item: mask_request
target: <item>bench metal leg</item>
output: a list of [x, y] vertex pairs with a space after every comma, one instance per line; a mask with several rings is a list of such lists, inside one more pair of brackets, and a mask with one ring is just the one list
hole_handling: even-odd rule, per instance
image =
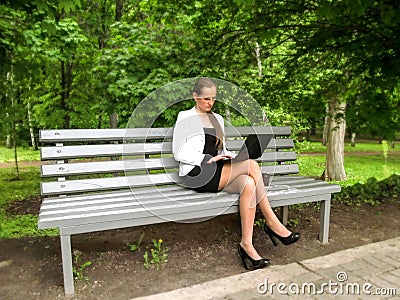
[[280, 219], [283, 225], [287, 225], [288, 223], [288, 210], [289, 206], [285, 205], [287, 206], [284, 206], [280, 207]]
[[320, 230], [319, 239], [323, 244], [328, 243], [329, 233], [330, 212], [330, 199], [323, 201], [321, 201], [320, 221]]
[[70, 235], [62, 235], [60, 236], [61, 244], [62, 262], [63, 266], [64, 284], [65, 295], [66, 294], [73, 294], [74, 292], [73, 270], [72, 263], [72, 259], [71, 244]]

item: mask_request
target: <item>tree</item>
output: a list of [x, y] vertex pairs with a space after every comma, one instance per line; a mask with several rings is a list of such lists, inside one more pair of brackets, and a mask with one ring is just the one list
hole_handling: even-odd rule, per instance
[[[382, 0], [378, 1], [298, 1], [294, 2], [280, 1], [266, 1], [260, 4], [253, 1], [238, 0], [230, 11], [239, 13], [240, 18], [235, 18], [226, 25], [219, 37], [224, 36], [221, 40], [214, 39], [220, 48], [224, 46], [235, 45], [235, 41], [249, 40], [254, 36], [262, 46], [261, 52], [264, 53], [265, 61], [269, 61], [272, 53], [285, 45], [285, 52], [281, 53], [282, 62], [285, 72], [288, 86], [293, 83], [294, 78], [304, 83], [300, 86], [307, 86], [304, 69], [308, 69], [311, 74], [327, 74], [326, 70], [331, 70], [336, 77], [328, 76], [335, 79], [322, 86], [317, 86], [313, 90], [314, 95], [318, 94], [330, 101], [328, 106], [331, 110], [328, 114], [332, 120], [337, 120], [339, 116], [345, 117], [344, 104], [350, 95], [356, 96], [354, 83], [367, 75], [374, 79], [374, 89], [388, 91], [380, 94], [381, 97], [391, 95], [398, 83], [400, 59], [399, 51], [400, 41], [398, 33], [400, 18], [395, 17], [400, 15], [400, 4], [395, 1]], [[334, 153], [335, 145], [344, 141], [344, 130], [332, 130], [328, 133], [338, 137], [328, 142], [326, 171], [327, 179], [345, 179], [345, 175], [330, 177], [336, 173], [331, 167], [341, 164], [340, 169], [344, 170], [343, 162], [331, 160], [329, 153]], [[249, 57], [251, 52], [242, 44], [241, 51], [246, 51]], [[370, 103], [370, 98], [358, 98], [365, 103]], [[329, 68], [325, 69], [325, 62], [328, 62]], [[304, 101], [301, 91], [296, 98], [300, 96]], [[389, 124], [387, 118], [384, 124]], [[293, 105], [292, 98], [289, 102]]]

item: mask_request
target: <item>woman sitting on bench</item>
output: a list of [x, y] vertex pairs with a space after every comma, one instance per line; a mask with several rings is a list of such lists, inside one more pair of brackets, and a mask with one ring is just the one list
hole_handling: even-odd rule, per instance
[[259, 165], [255, 160], [249, 159], [238, 161], [232, 160], [235, 154], [226, 150], [224, 135], [224, 121], [221, 115], [211, 112], [216, 99], [217, 89], [215, 84], [210, 78], [199, 78], [194, 85], [193, 94], [195, 105], [192, 109], [179, 112], [173, 135], [173, 151], [174, 157], [179, 163], [179, 173], [184, 186], [200, 192], [218, 192], [223, 190], [232, 193], [240, 193], [239, 212], [240, 210], [242, 237], [237, 249], [246, 269], [257, 269], [266, 267], [270, 264], [270, 260], [259, 255], [253, 245], [252, 238], [256, 209], [256, 205], [258, 205], [266, 221], [264, 230], [276, 247], [275, 237], [286, 245], [292, 244], [300, 238], [300, 234], [290, 232], [279, 220], [273, 211], [269, 203], [264, 185], [262, 174]]

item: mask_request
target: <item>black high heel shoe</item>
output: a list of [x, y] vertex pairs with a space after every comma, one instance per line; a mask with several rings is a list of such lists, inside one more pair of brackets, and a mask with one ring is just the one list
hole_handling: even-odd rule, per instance
[[[238, 252], [241, 258], [245, 269], [248, 270], [253, 270], [262, 268], [266, 267], [270, 264], [270, 260], [266, 258], [262, 258], [258, 260], [255, 260], [249, 256], [245, 250], [244, 250], [240, 244], [239, 244], [238, 248]], [[246, 259], [251, 263], [248, 265], [247, 266]]]
[[278, 245], [275, 239], [276, 238], [278, 238], [282, 244], [287, 245], [289, 245], [296, 242], [296, 241], [300, 239], [300, 233], [296, 232], [297, 233], [291, 233], [289, 236], [285, 237], [280, 236], [270, 229], [267, 225], [268, 224], [264, 224], [264, 230], [271, 240], [275, 247], [276, 246]]

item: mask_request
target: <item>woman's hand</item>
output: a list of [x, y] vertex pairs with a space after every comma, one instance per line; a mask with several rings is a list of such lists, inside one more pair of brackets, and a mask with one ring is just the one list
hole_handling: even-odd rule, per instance
[[233, 157], [229, 155], [224, 154], [220, 154], [218, 155], [213, 157], [207, 161], [207, 163], [211, 163], [216, 162], [220, 160], [223, 160], [232, 159]]

